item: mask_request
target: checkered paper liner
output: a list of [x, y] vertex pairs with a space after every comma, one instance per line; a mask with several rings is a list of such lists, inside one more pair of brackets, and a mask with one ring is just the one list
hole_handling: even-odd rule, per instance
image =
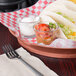
[[16, 22], [16, 20], [19, 16], [20, 17], [28, 15], [35, 14], [39, 15], [42, 10], [49, 4], [54, 1], [56, 0], [39, 0], [37, 3], [30, 7], [22, 9], [17, 11], [5, 13], [0, 13], [0, 22], [6, 26], [7, 27], [13, 30], [14, 30], [14, 28], [18, 30], [18, 26]]
[[[39, 0], [37, 3], [30, 7], [22, 9], [17, 11], [4, 13], [0, 13], [0, 22], [8, 28], [14, 31], [16, 30], [19, 31], [19, 29], [18, 25], [16, 21], [17, 18], [26, 16], [34, 14], [37, 15], [39, 15], [42, 10], [49, 4], [57, 0]], [[61, 45], [62, 45], [62, 49], [63, 48], [65, 48], [63, 46], [65, 45], [66, 47], [67, 44], [65, 43], [72, 42], [69, 44], [73, 44], [74, 42], [74, 49], [76, 46], [76, 42], [74, 41], [67, 40], [63, 40], [63, 43], [62, 44], [60, 43], [60, 39], [58, 39], [54, 41], [53, 44], [49, 45], [53, 47], [58, 47], [58, 48], [60, 47], [56, 46], [56, 43]], [[30, 38], [32, 39], [26, 38], [25, 39], [26, 42], [34, 43], [32, 44], [37, 43], [36, 38]], [[69, 45], [71, 48], [72, 46], [73, 45]], [[63, 44], [64, 43], [66, 44]], [[40, 45], [41, 45], [41, 44], [40, 43]], [[68, 47], [68, 48], [69, 48], [70, 47]], [[62, 40], [61, 40], [61, 41], [62, 41]]]

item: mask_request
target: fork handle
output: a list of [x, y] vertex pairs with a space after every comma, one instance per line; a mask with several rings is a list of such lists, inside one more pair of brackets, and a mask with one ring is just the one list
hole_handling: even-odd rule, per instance
[[24, 63], [26, 65], [32, 70], [36, 73], [36, 76], [45, 76], [39, 72], [39, 71], [34, 68], [22, 58], [20, 57], [17, 58], [21, 60], [20, 61]]

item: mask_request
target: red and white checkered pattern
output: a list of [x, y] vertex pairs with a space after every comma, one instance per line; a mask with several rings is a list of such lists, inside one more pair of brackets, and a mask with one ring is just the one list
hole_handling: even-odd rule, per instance
[[14, 12], [4, 13], [0, 13], [0, 22], [7, 27], [13, 30], [16, 29], [18, 30], [18, 26], [16, 22], [16, 19], [19, 17], [23, 16], [23, 17], [27, 15], [34, 14], [35, 14], [39, 15], [42, 10], [50, 3], [56, 0], [39, 0], [36, 4], [30, 7], [19, 10]]
[[[19, 30], [18, 27], [16, 20], [18, 17], [23, 17], [21, 16], [25, 17], [23, 16], [34, 14], [39, 15], [40, 13], [46, 6], [54, 1], [57, 1], [55, 0], [39, 0], [36, 4], [30, 7], [22, 9], [17, 11], [6, 13], [0, 13], [0, 22], [7, 27], [12, 30]], [[32, 38], [32, 39], [25, 38], [25, 41], [28, 42], [33, 43], [37, 43], [36, 40], [36, 38]], [[72, 41], [74, 47], [76, 47], [76, 42], [74, 42]], [[59, 43], [61, 45], [60, 41], [58, 42], [57, 42], [57, 46], [55, 47], [60, 47], [58, 45]], [[70, 41], [63, 41], [67, 43]], [[66, 44], [64, 45], [66, 46], [68, 45]], [[55, 46], [55, 42], [54, 45]], [[52, 45], [52, 47], [53, 47], [53, 46]], [[62, 45], [62, 46], [63, 46], [63, 45]]]
[[[39, 0], [37, 3], [30, 7], [22, 9], [17, 11], [6, 13], [0, 13], [0, 22], [7, 27], [12, 30], [19, 30], [18, 27], [16, 20], [18, 17], [23, 17], [21, 16], [25, 17], [23, 16], [34, 14], [39, 15], [40, 13], [46, 6], [56, 0]], [[36, 38], [31, 38], [33, 39], [25, 39], [27, 42], [36, 43]]]

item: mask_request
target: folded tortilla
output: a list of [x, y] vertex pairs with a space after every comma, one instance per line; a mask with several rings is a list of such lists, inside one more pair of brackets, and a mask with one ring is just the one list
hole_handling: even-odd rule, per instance
[[58, 0], [60, 4], [61, 3], [62, 3], [69, 9], [76, 12], [76, 5], [73, 1], [72, 3], [72, 0]]
[[76, 33], [76, 24], [75, 26], [72, 22], [60, 15], [55, 13], [56, 12], [46, 11], [40, 14], [41, 17], [43, 15], [51, 17], [52, 19], [56, 21], [63, 32], [64, 34], [67, 38], [68, 39], [76, 40], [76, 36], [71, 35], [74, 33]]
[[56, 22], [50, 17], [46, 15], [40, 15], [40, 21], [43, 23], [49, 24], [51, 22], [56, 24]]
[[[57, 1], [56, 1], [46, 7], [42, 12], [42, 13], [47, 11], [51, 11], [56, 13], [64, 17], [76, 25], [76, 11], [72, 11], [72, 10], [67, 8], [65, 4], [67, 1], [65, 0], [66, 1], [62, 0], [64, 1], [59, 0]], [[73, 3], [74, 2], [68, 1], [69, 2]], [[68, 4], [67, 3], [67, 5], [68, 5]], [[76, 6], [76, 5], [75, 4], [75, 6]], [[71, 5], [71, 7], [72, 7], [72, 6]]]
[[[47, 23], [45, 24], [53, 23], [57, 25], [57, 23], [50, 17], [46, 15], [40, 15], [40, 19], [41, 23]], [[58, 38], [67, 39], [67, 38], [62, 31], [60, 27], [57, 35]]]
[[63, 22], [63, 25], [69, 26], [68, 25], [72, 27], [72, 26], [76, 26], [76, 25], [75, 25], [70, 21], [60, 15], [59, 15], [54, 12], [48, 11], [46, 11], [42, 13], [41, 12], [40, 17], [42, 15], [46, 15], [51, 17], [52, 18], [56, 21], [62, 24]]

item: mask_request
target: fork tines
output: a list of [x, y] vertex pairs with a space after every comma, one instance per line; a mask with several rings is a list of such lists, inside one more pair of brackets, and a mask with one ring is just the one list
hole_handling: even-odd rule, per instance
[[11, 59], [14, 58], [18, 58], [19, 57], [18, 53], [14, 50], [10, 44], [6, 44], [8, 45], [4, 45], [2, 48], [4, 52], [5, 54], [6, 52], [7, 57]]
[[28, 63], [25, 61], [24, 62], [24, 58], [23, 60], [20, 55], [14, 50], [10, 44], [6, 45], [5, 44], [2, 48], [4, 52], [5, 54], [6, 52], [7, 57], [11, 59], [16, 58], [20, 59], [23, 63], [27, 64], [33, 71], [36, 71], [34, 72], [38, 74], [38, 76], [43, 76], [41, 73], [34, 68]]

